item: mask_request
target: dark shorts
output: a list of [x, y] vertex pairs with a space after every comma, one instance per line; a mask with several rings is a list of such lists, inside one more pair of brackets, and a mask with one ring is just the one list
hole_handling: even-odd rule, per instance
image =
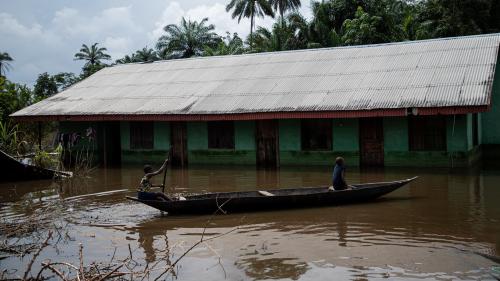
[[343, 190], [348, 189], [348, 187], [345, 183], [344, 185], [333, 185], [334, 189], [337, 190]]
[[145, 200], [164, 201], [171, 201], [171, 199], [163, 193], [157, 192], [152, 192], [138, 191], [138, 195], [137, 196], [139, 200]]

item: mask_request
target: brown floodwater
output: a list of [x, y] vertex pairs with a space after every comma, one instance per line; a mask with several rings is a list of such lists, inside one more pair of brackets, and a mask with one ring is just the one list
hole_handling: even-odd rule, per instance
[[[78, 246], [82, 242], [85, 262], [110, 260], [116, 248], [116, 256], [127, 256], [130, 247], [136, 260], [140, 260], [142, 265], [161, 259], [167, 240], [173, 260], [199, 240], [203, 232], [209, 237], [229, 232], [225, 235], [201, 244], [179, 262], [175, 275], [167, 279], [192, 280], [363, 280], [394, 279], [407, 280], [494, 279], [490, 274], [491, 266], [498, 266], [500, 251], [500, 168], [439, 169], [405, 168], [363, 169], [351, 168], [346, 172], [349, 183], [370, 182], [402, 179], [419, 175], [418, 180], [373, 202], [361, 204], [290, 210], [210, 216], [183, 216], [171, 217], [147, 206], [126, 200], [125, 196], [133, 194], [141, 176], [141, 166], [117, 169], [97, 169], [87, 177], [78, 177], [63, 182], [37, 181], [0, 184], [0, 214], [3, 220], [21, 220], [38, 208], [54, 205], [59, 207], [45, 210], [55, 212], [54, 220], [63, 225], [68, 239], [43, 251], [35, 263], [34, 269], [45, 259], [78, 263]], [[253, 167], [231, 167], [191, 166], [184, 170], [168, 170], [167, 183], [170, 192], [185, 193], [227, 191], [326, 185], [330, 183], [331, 169], [327, 167], [284, 167], [276, 171], [257, 170]], [[5, 269], [9, 277], [21, 276], [30, 258], [5, 255], [0, 261], [1, 270]]]

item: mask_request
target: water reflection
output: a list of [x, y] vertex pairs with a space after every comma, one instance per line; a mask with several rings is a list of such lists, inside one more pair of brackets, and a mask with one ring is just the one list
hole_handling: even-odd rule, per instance
[[305, 262], [301, 262], [293, 258], [272, 258], [262, 259], [255, 257], [244, 258], [237, 261], [236, 266], [244, 270], [247, 276], [255, 280], [274, 279], [287, 279], [298, 280], [300, 276], [304, 274], [309, 268]]
[[[500, 255], [500, 185], [500, 170], [471, 169], [465, 172], [445, 169], [349, 169], [347, 176], [350, 183], [401, 179], [419, 175], [419, 180], [376, 201], [364, 204], [219, 216], [212, 218], [208, 216], [190, 217], [164, 217], [156, 210], [124, 199], [125, 195], [132, 195], [142, 174], [140, 167], [97, 170], [88, 178], [76, 178], [62, 182], [42, 181], [0, 184], [1, 216], [13, 217], [26, 215], [29, 211], [22, 202], [29, 201], [33, 203], [56, 199], [65, 201], [68, 206], [60, 215], [71, 218], [76, 228], [101, 233], [103, 238], [124, 235], [129, 237], [126, 243], [135, 243], [149, 263], [158, 259], [158, 248], [164, 241], [166, 234], [172, 245], [184, 241], [189, 245], [198, 240], [205, 227], [208, 234], [221, 233], [233, 228], [238, 230], [206, 245], [192, 255], [202, 260], [214, 256], [214, 249], [225, 261], [228, 272], [242, 272], [246, 279], [315, 279], [310, 277], [326, 278], [334, 272], [349, 279], [382, 278], [385, 271], [390, 277], [413, 278], [457, 277], [478, 278], [484, 275], [484, 270], [496, 262], [485, 257]], [[183, 192], [205, 192], [329, 185], [331, 170], [327, 167], [282, 168], [278, 171], [258, 170], [247, 167], [195, 167], [169, 170], [167, 177], [168, 191]], [[94, 242], [88, 250], [98, 252], [104, 242]], [[184, 265], [187, 270], [197, 265]], [[192, 280], [196, 276], [186, 276]]]

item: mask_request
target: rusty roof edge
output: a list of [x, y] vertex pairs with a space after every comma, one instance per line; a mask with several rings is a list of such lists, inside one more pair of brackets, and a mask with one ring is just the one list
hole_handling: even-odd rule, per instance
[[140, 114], [136, 115], [122, 114], [75, 115], [36, 115], [10, 116], [16, 120], [22, 122], [55, 121], [218, 121], [223, 120], [234, 121], [253, 120], [276, 119], [314, 119], [337, 118], [354, 118], [377, 117], [402, 117], [410, 115], [450, 115], [485, 112], [490, 109], [490, 105], [479, 105], [477, 106], [462, 106], [440, 107], [400, 108], [387, 109], [331, 111], [311, 112], [266, 112], [244, 113], [208, 114], [195, 114], [191, 115], [183, 114]]

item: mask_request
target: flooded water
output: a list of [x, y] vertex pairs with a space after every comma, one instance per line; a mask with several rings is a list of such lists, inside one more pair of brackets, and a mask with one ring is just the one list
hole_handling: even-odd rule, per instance
[[[139, 267], [151, 264], [165, 256], [166, 243], [170, 250], [169, 254], [173, 261], [203, 237], [215, 237], [198, 245], [176, 264], [176, 276], [170, 275], [166, 279], [193, 280], [375, 280], [381, 279], [420, 280], [443, 280], [458, 279], [493, 280], [490, 271], [493, 266], [498, 266], [500, 251], [500, 169], [486, 169], [478, 168], [462, 170], [438, 169], [348, 169], [347, 178], [350, 183], [370, 182], [403, 179], [419, 175], [418, 180], [373, 202], [361, 204], [279, 211], [208, 216], [185, 216], [169, 217], [152, 208], [124, 199], [128, 195], [133, 195], [141, 175], [141, 166], [118, 169], [97, 170], [84, 179], [80, 177], [61, 183], [42, 181], [0, 184], [1, 217], [4, 221], [21, 220], [39, 209], [53, 213], [54, 224], [64, 225], [65, 239], [43, 251], [32, 268], [40, 267], [40, 262], [47, 259], [78, 263], [79, 244], [83, 243], [84, 262], [108, 260], [129, 255], [129, 247]], [[277, 171], [259, 171], [252, 167], [217, 167], [208, 166], [169, 171], [167, 181], [170, 192], [187, 193], [329, 185], [331, 170], [327, 167], [305, 167], [283, 168]], [[30, 258], [5, 255], [0, 260], [0, 268], [10, 277], [21, 276]]]

